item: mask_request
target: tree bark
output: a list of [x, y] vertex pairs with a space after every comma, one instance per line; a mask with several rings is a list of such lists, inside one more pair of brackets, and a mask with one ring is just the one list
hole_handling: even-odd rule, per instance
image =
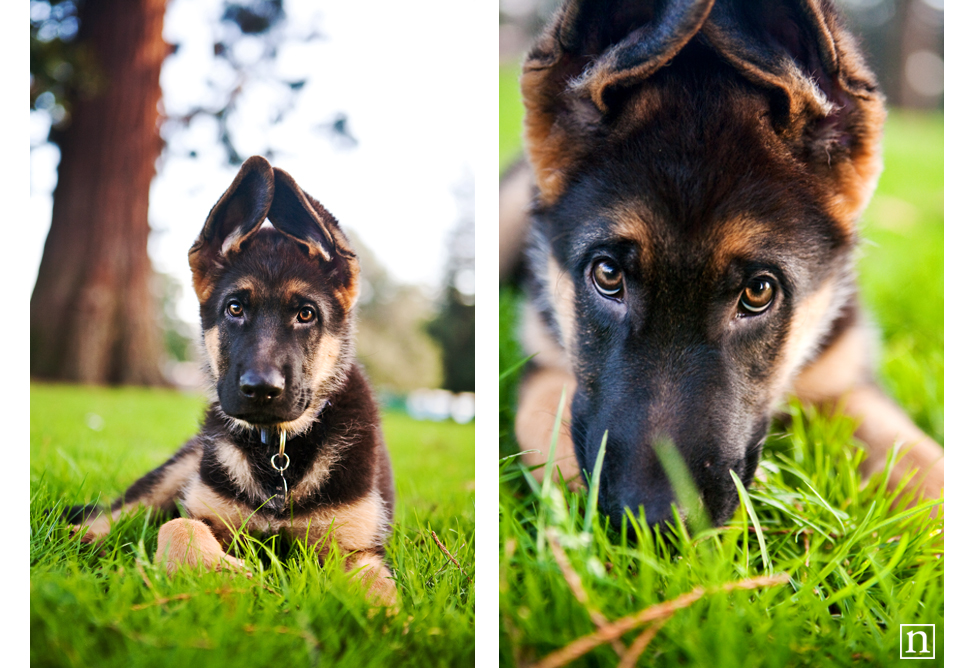
[[158, 384], [165, 382], [160, 367], [162, 348], [157, 299], [152, 289], [153, 271], [147, 252], [149, 189], [162, 143], [158, 133], [161, 91], [159, 81], [161, 65], [169, 50], [161, 35], [166, 0], [88, 0], [80, 5], [80, 42], [90, 49], [98, 64], [102, 83], [96, 95], [76, 100], [71, 122], [60, 143], [61, 155], [50, 230], [30, 304], [31, 368], [32, 377], [87, 383]]

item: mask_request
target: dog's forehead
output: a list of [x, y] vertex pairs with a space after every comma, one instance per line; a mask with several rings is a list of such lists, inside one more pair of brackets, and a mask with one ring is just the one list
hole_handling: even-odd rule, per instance
[[261, 275], [248, 274], [238, 277], [228, 276], [220, 292], [224, 294], [244, 293], [252, 300], [258, 302], [266, 301], [282, 304], [288, 304], [298, 299], [317, 298], [323, 297], [325, 292], [320, 286], [298, 276], [285, 276], [277, 278], [270, 275]]
[[253, 303], [265, 301], [287, 304], [297, 299], [325, 300], [334, 290], [325, 270], [316, 259], [310, 258], [292, 241], [267, 234], [251, 241], [243, 250], [225, 259], [217, 275], [213, 276], [214, 288], [207, 303], [217, 302], [233, 294], [243, 294]]

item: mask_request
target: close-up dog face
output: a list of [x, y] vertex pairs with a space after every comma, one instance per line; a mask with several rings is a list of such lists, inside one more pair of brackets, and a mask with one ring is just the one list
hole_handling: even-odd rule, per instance
[[[615, 523], [641, 505], [651, 525], [669, 520], [674, 495], [654, 446], [672, 441], [687, 466], [711, 520], [725, 523], [739, 503], [730, 470], [750, 484], [771, 417], [796, 373], [817, 351], [855, 301], [850, 265], [855, 238], [854, 220], [871, 193], [879, 168], [877, 138], [883, 115], [880, 99], [849, 38], [817, 16], [805, 17], [799, 7], [767, 3], [756, 12], [744, 4], [695, 2], [654, 9], [651, 3], [612, 3], [609, 8], [568, 2], [527, 59], [523, 79], [527, 145], [537, 181], [530, 268], [540, 316], [558, 337], [578, 386], [572, 402], [571, 433], [580, 469], [592, 471], [604, 432], [609, 431], [600, 490], [601, 505]], [[756, 51], [738, 56], [737, 43], [761, 46], [770, 57]]]
[[[358, 293], [357, 261], [329, 213], [305, 194], [283, 170], [272, 170], [262, 158], [253, 158], [244, 165], [233, 184], [213, 209], [190, 255], [200, 307], [206, 363], [222, 410], [238, 428], [274, 424], [296, 435], [304, 430], [321, 409], [327, 396], [342, 380], [353, 357], [353, 305]], [[273, 227], [262, 227], [267, 219]]]

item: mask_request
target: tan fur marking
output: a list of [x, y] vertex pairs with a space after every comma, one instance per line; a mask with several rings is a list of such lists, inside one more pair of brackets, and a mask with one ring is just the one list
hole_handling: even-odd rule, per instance
[[888, 455], [898, 443], [900, 456], [889, 477], [890, 486], [898, 486], [906, 474], [914, 469], [919, 471], [907, 487], [925, 498], [934, 499], [943, 497], [944, 475], [944, 458], [943, 449], [919, 429], [902, 410], [879, 389], [872, 384], [853, 389], [844, 399], [845, 414], [861, 420], [855, 435], [867, 444], [870, 455], [860, 468], [867, 474], [883, 469]]
[[349, 275], [346, 287], [335, 286], [332, 292], [333, 296], [337, 299], [344, 311], [348, 313], [353, 309], [356, 304], [360, 294], [359, 271], [359, 264], [356, 258], [345, 258], [347, 265], [347, 271]]
[[745, 217], [726, 219], [718, 225], [715, 232], [717, 244], [712, 253], [712, 267], [714, 271], [723, 273], [730, 263], [735, 259], [756, 256], [765, 238], [774, 234], [770, 229], [769, 225], [759, 220]]
[[557, 108], [556, 96], [548, 91], [549, 66], [535, 65], [526, 62], [521, 79], [522, 100], [526, 111], [524, 118], [524, 141], [535, 176], [541, 203], [548, 205], [556, 201], [565, 189], [565, 169], [576, 160], [568, 149], [568, 138], [563, 130], [555, 126], [555, 113], [549, 110]]
[[[234, 531], [239, 530], [250, 515], [253, 510], [237, 502], [228, 500], [219, 495], [201, 481], [197, 474], [188, 485], [184, 497], [183, 504], [187, 512], [192, 518], [201, 519], [208, 519], [212, 524], [215, 531], [223, 542], [227, 542], [226, 538]], [[268, 523], [257, 516], [253, 516], [246, 525], [247, 529], [266, 531], [269, 527]]]
[[534, 355], [533, 359], [538, 366], [569, 370], [569, 361], [565, 352], [558, 342], [553, 338], [534, 305], [530, 301], [524, 306], [521, 336], [523, 350], [530, 355]]
[[101, 513], [88, 519], [75, 530], [84, 532], [81, 537], [82, 542], [88, 543], [100, 540], [109, 533], [114, 523], [123, 516], [141, 507], [156, 508], [169, 504], [179, 491], [197, 470], [202, 453], [197, 450], [188, 453], [167, 468], [159, 481], [154, 485], [149, 494], [124, 505], [108, 514]]
[[368, 594], [372, 601], [388, 607], [395, 607], [397, 602], [397, 594], [396, 585], [390, 572], [381, 557], [375, 554], [366, 552], [353, 555], [346, 560], [345, 567], [348, 572], [360, 569], [355, 575], [367, 588]]
[[634, 204], [622, 204], [612, 208], [608, 215], [612, 222], [612, 229], [614, 234], [621, 239], [631, 242], [639, 248], [641, 262], [646, 265], [651, 262], [653, 255], [653, 241], [644, 218]]
[[342, 339], [331, 334], [324, 334], [321, 338], [314, 356], [314, 364], [311, 371], [312, 387], [318, 387], [322, 384], [332, 375], [336, 368], [342, 344]]
[[562, 338], [562, 342], [568, 356], [572, 356], [574, 348], [575, 320], [575, 288], [569, 275], [563, 271], [555, 259], [550, 256], [547, 262], [547, 277], [550, 300]]
[[813, 294], [807, 298], [797, 308], [790, 324], [789, 335], [784, 345], [782, 360], [775, 375], [773, 395], [777, 401], [783, 392], [788, 390], [795, 374], [815, 350], [832, 320], [831, 308], [835, 291], [835, 282], [831, 278]]
[[219, 379], [219, 370], [218, 366], [220, 345], [219, 332], [218, 327], [213, 327], [206, 331], [203, 336], [205, 351], [208, 358], [208, 365], [211, 371], [214, 381]]
[[194, 519], [178, 518], [165, 523], [159, 530], [158, 547], [155, 556], [155, 562], [165, 567], [170, 577], [183, 565], [193, 568], [202, 568], [219, 571], [225, 568], [247, 572], [245, 562], [226, 554], [206, 524]]
[[255, 498], [261, 493], [261, 489], [253, 477], [250, 465], [244, 454], [238, 448], [227, 442], [217, 443], [215, 450], [216, 459], [226, 470], [231, 480], [235, 486]]
[[842, 230], [849, 236], [853, 233], [859, 217], [871, 199], [876, 187], [883, 165], [881, 149], [881, 135], [886, 113], [881, 97], [875, 97], [871, 99], [857, 99], [860, 109], [864, 110], [867, 122], [859, 132], [857, 148], [849, 159], [833, 166], [829, 179], [834, 186], [828, 205], [829, 212], [839, 223]]
[[[139, 500], [139, 504], [154, 507], [160, 507], [170, 502], [193, 476], [198, 469], [201, 456], [201, 447], [196, 449], [184, 455], [165, 470], [161, 478], [154, 486], [148, 496], [144, 496]], [[132, 504], [128, 504], [121, 509], [131, 507]]]
[[301, 279], [291, 279], [281, 286], [283, 296], [283, 301], [287, 302], [295, 296], [301, 296], [311, 294], [317, 292], [313, 285]]
[[801, 400], [814, 403], [842, 396], [854, 387], [866, 381], [870, 369], [869, 351], [872, 340], [871, 334], [865, 327], [859, 326], [846, 331], [815, 360], [798, 373], [794, 381], [794, 392]]
[[[570, 373], [562, 369], [542, 368], [529, 375], [519, 388], [519, 404], [515, 422], [515, 433], [521, 450], [536, 450], [540, 451], [521, 455], [523, 463], [528, 466], [544, 466], [548, 460], [555, 419], [564, 388], [566, 389], [566, 401], [556, 449], [554, 464], [562, 473], [562, 477], [570, 483], [570, 488], [577, 489], [583, 485], [569, 430], [571, 419], [570, 405], [576, 388], [576, 382]], [[544, 468], [533, 470], [533, 474], [540, 482], [544, 474]], [[559, 473], [554, 469], [554, 479], [559, 480]]]
[[328, 480], [331, 467], [340, 459], [341, 444], [329, 442], [325, 451], [319, 453], [308, 471], [303, 478], [291, 491], [290, 496], [295, 503], [299, 503], [319, 490]]
[[330, 534], [330, 540], [334, 541], [343, 552], [374, 549], [380, 544], [388, 525], [387, 516], [379, 493], [374, 489], [370, 494], [360, 500], [334, 508], [324, 507], [312, 513], [294, 519], [292, 523], [287, 522], [287, 530], [291, 535], [301, 538], [306, 536], [312, 544]]

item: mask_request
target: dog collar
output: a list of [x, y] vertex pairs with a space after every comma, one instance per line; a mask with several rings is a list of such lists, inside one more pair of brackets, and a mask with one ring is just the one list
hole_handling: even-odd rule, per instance
[[[282, 479], [284, 492], [284, 501], [288, 493], [288, 488], [284, 472], [286, 471], [290, 464], [289, 456], [285, 452], [285, 448], [287, 437], [287, 433], [285, 429], [281, 429], [279, 439], [279, 451], [271, 456], [270, 460], [270, 464], [272, 468], [280, 473]], [[260, 439], [263, 445], [270, 446], [270, 432], [272, 428], [268, 426], [264, 426], [259, 428], [260, 434]], [[327, 398], [323, 403], [315, 419], [317, 419], [331, 402]]]
[[[270, 457], [270, 464], [272, 468], [280, 473], [283, 484], [284, 491], [283, 495], [284, 501], [288, 493], [288, 488], [284, 472], [289, 467], [290, 461], [288, 456], [285, 452], [285, 446], [287, 437], [287, 433], [285, 429], [281, 429], [279, 439], [279, 451]], [[260, 440], [265, 445], [269, 445], [270, 433], [270, 427], [260, 427]]]

